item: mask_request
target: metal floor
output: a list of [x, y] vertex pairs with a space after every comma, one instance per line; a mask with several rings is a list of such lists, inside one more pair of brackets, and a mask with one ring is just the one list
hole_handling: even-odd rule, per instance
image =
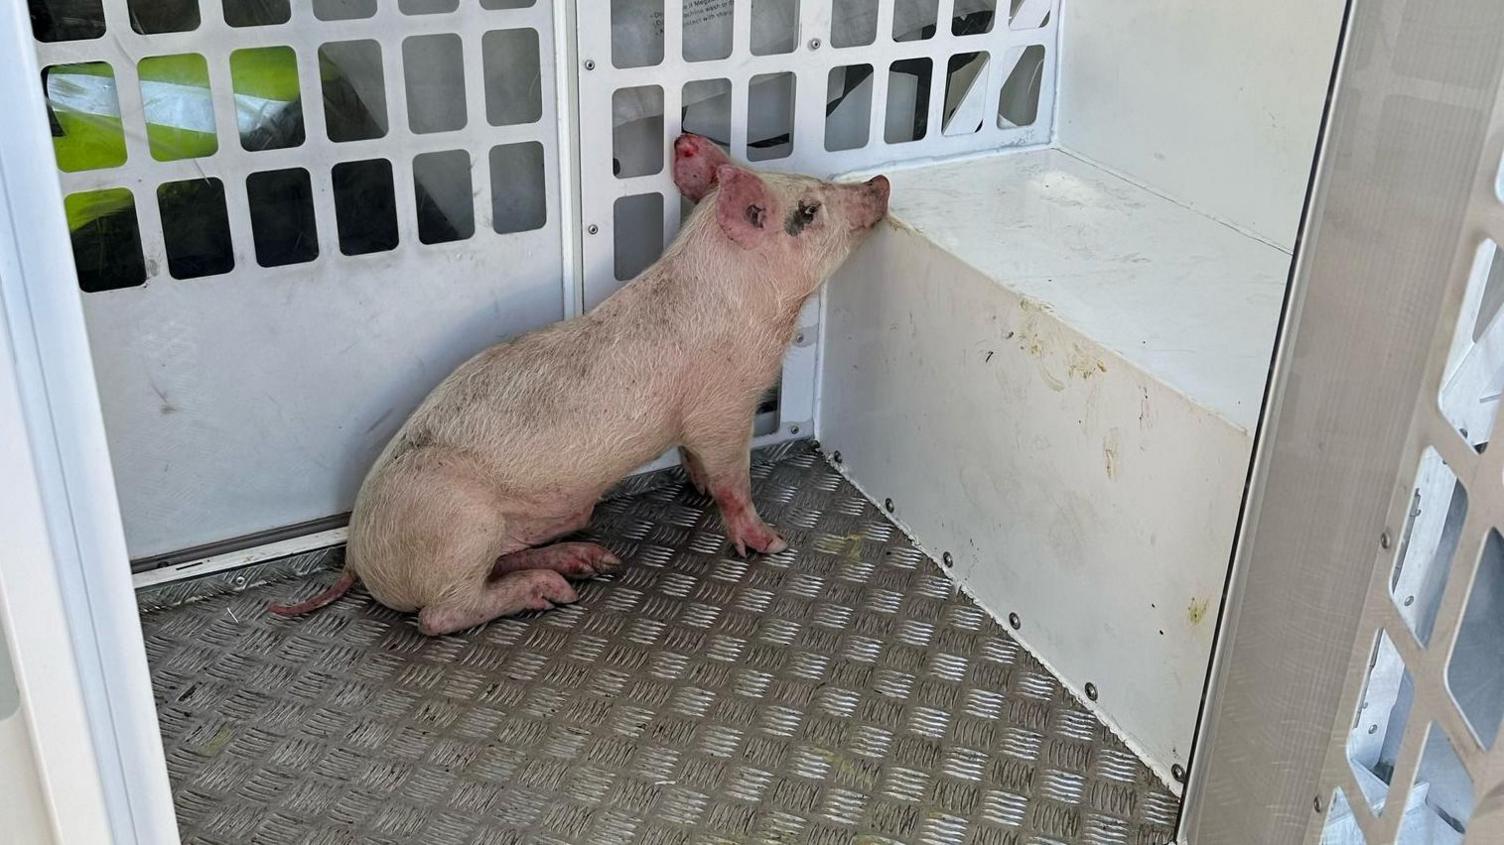
[[299, 620], [275, 619], [262, 611], [268, 601], [305, 597], [333, 580], [333, 571], [171, 606], [143, 595], [146, 640], [183, 840], [190, 843], [420, 843], [424, 845], [499, 843], [932, 843], [1161, 845], [1170, 841], [1178, 802], [1131, 753], [814, 451], [805, 446], [753, 471], [757, 506], [794, 546], [789, 552], [744, 562], [728, 556], [716, 509], [682, 482], [601, 503], [592, 532], [628, 562], [614, 580], [584, 583], [578, 606], [498, 621], [464, 635], [432, 640], [418, 635], [411, 618], [384, 610], [359, 589], [329, 608]]

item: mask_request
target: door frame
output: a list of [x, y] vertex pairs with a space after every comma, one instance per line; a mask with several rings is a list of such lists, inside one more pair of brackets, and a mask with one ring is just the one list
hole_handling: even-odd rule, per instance
[[1301, 232], [1234, 559], [1178, 837], [1180, 844], [1318, 842], [1330, 808], [1332, 760], [1345, 764], [1343, 751], [1372, 644], [1367, 616], [1376, 595], [1384, 601], [1413, 489], [1418, 402], [1448, 352], [1478, 234], [1469, 221], [1484, 173], [1498, 173], [1501, 130], [1489, 128], [1503, 110], [1504, 12], [1494, 0], [1459, 0], [1407, 16], [1405, 0], [1367, 0], [1349, 5], [1322, 144]]
[[5, 554], [0, 554], [0, 614], [11, 649], [42, 788], [58, 843], [106, 842], [175, 845], [179, 840], [118, 504], [66, 224], [27, 4], [0, 2], [0, 54], [13, 57], [0, 65], [0, 102], [6, 103], [7, 119], [0, 126], [0, 444], [0, 536], [5, 536]]

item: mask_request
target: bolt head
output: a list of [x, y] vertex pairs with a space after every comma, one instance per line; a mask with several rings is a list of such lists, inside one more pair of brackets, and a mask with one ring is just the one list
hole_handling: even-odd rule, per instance
[[1389, 532], [1386, 530], [1381, 533], [1380, 542], [1381, 548], [1388, 550], [1392, 544], [1392, 540]]
[[800, 426], [796, 424], [788, 426], [790, 433], [796, 435], [800, 433]]
[[894, 512], [895, 508], [895, 503], [891, 498], [887, 498], [884, 502], [884, 509], [890, 514]]
[[595, 224], [591, 224], [587, 226], [587, 233], [591, 235], [596, 235], [599, 231], [599, 226]]
[[803, 344], [805, 341], [805, 336], [802, 332], [795, 335], [794, 342], [796, 344]]
[[1322, 799], [1319, 795], [1315, 797], [1313, 805], [1316, 813], [1322, 813], [1324, 808]]
[[834, 463], [838, 464], [842, 464], [842, 456], [841, 452], [837, 450], [832, 453], [832, 459]]
[[953, 566], [953, 558], [951, 553], [947, 551], [942, 554], [942, 562], [945, 567], [949, 568]]
[[823, 43], [820, 38], [812, 38], [808, 43], [809, 49], [814, 50], [819, 50]]
[[1098, 691], [1094, 683], [1088, 682], [1085, 686], [1085, 693], [1088, 699], [1093, 702], [1097, 701], [1099, 696]]
[[1172, 765], [1171, 771], [1172, 777], [1176, 782], [1184, 783], [1186, 779], [1186, 772], [1183, 766], [1179, 763]]
[[1008, 615], [1008, 622], [1011, 628], [1018, 631], [1021, 627], [1021, 617], [1015, 612]]
[[586, 59], [583, 64], [585, 71], [592, 71], [595, 69], [596, 65], [595, 61], [592, 59]]

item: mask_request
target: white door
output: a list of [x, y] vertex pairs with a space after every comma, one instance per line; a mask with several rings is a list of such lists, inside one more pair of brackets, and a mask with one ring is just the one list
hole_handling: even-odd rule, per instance
[[1206, 709], [1193, 756], [1181, 842], [1320, 843], [1327, 845], [1483, 845], [1504, 842], [1504, 526], [1504, 449], [1497, 420], [1504, 381], [1504, 258], [1504, 31], [1504, 6], [1494, 0], [1437, 3], [1376, 0], [1350, 3], [1345, 43], [1292, 285]]

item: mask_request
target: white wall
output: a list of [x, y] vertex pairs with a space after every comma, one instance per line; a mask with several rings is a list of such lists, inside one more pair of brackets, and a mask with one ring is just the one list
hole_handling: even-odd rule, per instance
[[1156, 191], [1288, 249], [1292, 247], [1312, 163], [1317, 132], [1335, 55], [1344, 0], [1142, 0], [1065, 0], [1061, 33], [1058, 142], [1063, 148], [1104, 165]]

